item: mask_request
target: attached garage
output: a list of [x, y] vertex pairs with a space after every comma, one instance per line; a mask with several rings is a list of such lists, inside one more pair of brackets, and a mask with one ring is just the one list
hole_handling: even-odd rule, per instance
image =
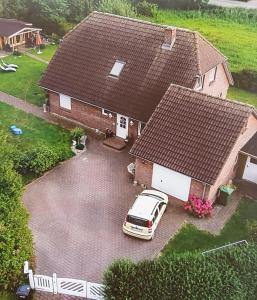
[[254, 183], [257, 183], [257, 158], [249, 157], [248, 156], [246, 163], [243, 175], [243, 179], [250, 181]]
[[247, 157], [243, 172], [242, 179], [252, 182], [257, 184], [257, 134], [256, 132], [253, 136], [245, 145], [241, 150], [240, 152], [245, 156]]
[[181, 200], [186, 201], [188, 200], [190, 190], [191, 182], [191, 178], [187, 176], [157, 164], [153, 164], [152, 181], [152, 187], [156, 189], [172, 196]]

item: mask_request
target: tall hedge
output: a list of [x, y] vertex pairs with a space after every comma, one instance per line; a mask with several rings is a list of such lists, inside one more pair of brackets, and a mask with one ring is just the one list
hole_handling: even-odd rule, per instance
[[21, 178], [14, 169], [12, 160], [10, 158], [10, 154], [14, 150], [9, 147], [4, 134], [0, 132], [0, 138], [1, 142], [0, 149], [0, 218], [0, 290], [9, 290], [15, 288], [19, 282], [23, 279], [22, 267], [25, 260], [29, 260], [33, 256], [32, 243], [32, 236], [28, 226], [28, 215], [21, 201], [21, 197], [23, 189]]
[[171, 256], [167, 258], [157, 259], [153, 261], [145, 261], [136, 263], [126, 260], [122, 260], [114, 262], [105, 273], [104, 277], [105, 291], [107, 299], [121, 299], [132, 300], [140, 299], [144, 300], [155, 299], [169, 300], [174, 299], [178, 300], [209, 299], [246, 299], [246, 293], [235, 269], [226, 260], [222, 261], [215, 261], [201, 255], [191, 254], [184, 254]]

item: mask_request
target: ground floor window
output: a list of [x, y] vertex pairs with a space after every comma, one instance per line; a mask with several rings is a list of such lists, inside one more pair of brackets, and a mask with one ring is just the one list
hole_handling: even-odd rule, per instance
[[71, 97], [61, 94], [60, 95], [60, 107], [68, 110], [71, 110]]

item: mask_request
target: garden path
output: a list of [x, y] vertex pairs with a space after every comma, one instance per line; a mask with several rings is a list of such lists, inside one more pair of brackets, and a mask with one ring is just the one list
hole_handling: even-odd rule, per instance
[[247, 2], [232, 0], [210, 0], [209, 3], [211, 5], [226, 7], [233, 8], [237, 7], [249, 9], [257, 9], [257, 0], [251, 0]]

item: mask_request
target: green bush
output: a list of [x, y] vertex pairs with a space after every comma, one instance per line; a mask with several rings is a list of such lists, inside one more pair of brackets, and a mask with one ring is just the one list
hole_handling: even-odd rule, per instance
[[26, 151], [22, 153], [17, 153], [17, 154], [14, 160], [15, 160], [15, 169], [22, 174], [25, 174], [31, 172], [35, 174], [41, 174], [49, 170], [55, 166], [58, 162], [64, 159], [65, 159], [66, 154], [62, 157], [61, 158], [62, 151], [58, 151], [43, 145], [42, 146]]
[[132, 17], [136, 17], [136, 13], [134, 8], [132, 4], [129, 1], [125, 0], [102, 0], [99, 4], [97, 8], [97, 10], [104, 12], [111, 13], [118, 15]]
[[0, 290], [9, 290], [15, 288], [23, 279], [23, 274], [22, 269], [24, 261], [30, 260], [33, 254], [32, 240], [32, 236], [28, 226], [28, 215], [21, 201], [21, 197], [23, 189], [20, 175], [18, 175], [14, 169], [13, 163], [8, 155], [11, 150], [9, 145], [6, 141], [6, 137], [0, 132], [1, 145], [0, 146], [0, 158], [1, 162], [0, 167]]
[[257, 72], [252, 70], [243, 70], [237, 73], [232, 73], [235, 84], [236, 87], [257, 93]]
[[150, 2], [156, 3], [159, 7], [163, 8], [174, 9], [194, 9], [199, 8], [206, 5], [209, 1], [210, 0], [150, 0]]
[[136, 263], [126, 260], [117, 261], [110, 266], [104, 275], [105, 293], [107, 299], [125, 299], [129, 300], [138, 299], [164, 299], [188, 300], [197, 299], [245, 299], [245, 292], [234, 268], [225, 261], [214, 261], [205, 256], [193, 254], [184, 254], [153, 260], [155, 261], [145, 261]]
[[136, 6], [136, 8], [137, 14], [149, 17], [156, 17], [156, 16], [158, 12], [158, 8], [157, 4], [151, 3], [148, 2], [144, 0], [145, 1], [140, 1]]
[[84, 133], [84, 130], [82, 128], [78, 127], [77, 127], [71, 130], [71, 138], [76, 141], [77, 146], [80, 142], [80, 140]]

